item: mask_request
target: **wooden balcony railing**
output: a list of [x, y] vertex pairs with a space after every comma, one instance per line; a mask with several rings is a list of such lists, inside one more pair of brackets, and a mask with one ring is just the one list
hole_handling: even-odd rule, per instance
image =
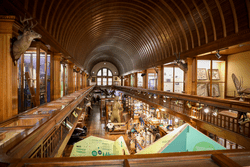
[[[151, 105], [160, 108], [165, 108], [170, 114], [178, 117], [187, 122], [204, 129], [211, 133], [215, 134], [225, 139], [225, 138], [231, 141], [241, 145], [245, 147], [250, 148], [250, 123], [248, 123], [241, 125], [238, 122], [237, 115], [233, 116], [222, 114], [220, 114], [220, 111], [226, 111], [231, 110], [243, 112], [250, 112], [250, 105], [248, 102], [244, 102], [232, 100], [222, 99], [210, 97], [202, 97], [194, 95], [190, 95], [184, 94], [167, 92], [151, 90], [140, 88], [129, 87], [121, 86], [115, 86], [115, 89], [119, 90], [126, 94], [138, 99]], [[211, 110], [215, 109], [218, 111], [216, 116], [212, 114], [215, 114], [211, 112], [205, 113], [204, 110], [208, 106]], [[191, 107], [186, 106], [187, 102], [192, 103]], [[199, 104], [204, 107], [198, 110], [199, 106], [195, 106]], [[195, 112], [193, 111], [195, 107]]]
[[[74, 130], [78, 120], [83, 111], [75, 108], [80, 105], [83, 107], [84, 103], [83, 101], [86, 96], [93, 90], [94, 86], [90, 86], [66, 96], [51, 102], [29, 110], [23, 113], [19, 114], [12, 118], [0, 123], [0, 132], [6, 133], [6, 136], [4, 140], [0, 141], [0, 162], [13, 163], [18, 159], [27, 158], [39, 158], [56, 157], [61, 155], [66, 145]], [[63, 123], [66, 118], [72, 125], [72, 128], [67, 128]]]

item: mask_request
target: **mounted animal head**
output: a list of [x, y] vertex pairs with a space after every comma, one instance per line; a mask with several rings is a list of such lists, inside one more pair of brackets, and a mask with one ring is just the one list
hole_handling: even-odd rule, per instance
[[12, 59], [13, 59], [15, 66], [18, 59], [19, 59], [21, 55], [25, 53], [28, 48], [29, 48], [31, 43], [33, 39], [39, 38], [43, 37], [41, 35], [37, 33], [33, 30], [32, 29], [37, 25], [37, 21], [35, 25], [34, 25], [32, 21], [29, 20], [32, 20], [32, 17], [28, 18], [26, 18], [26, 14], [23, 20], [20, 16], [20, 22], [21, 22], [23, 26], [22, 28], [23, 30], [23, 34], [18, 36], [17, 40], [16, 38], [13, 38], [12, 41], [11, 51]]
[[178, 57], [176, 53], [174, 53], [176, 57], [175, 63], [176, 61], [177, 66], [185, 72], [188, 70], [187, 65], [187, 63], [183, 60], [180, 59], [180, 51]]

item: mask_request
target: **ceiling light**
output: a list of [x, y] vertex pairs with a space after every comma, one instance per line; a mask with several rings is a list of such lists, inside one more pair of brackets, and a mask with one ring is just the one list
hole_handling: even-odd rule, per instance
[[179, 122], [178, 121], [178, 118], [175, 118], [175, 123]]
[[207, 113], [209, 112], [209, 108], [208, 107], [204, 109], [204, 112]]
[[219, 54], [219, 49], [215, 55], [219, 60], [222, 56]]

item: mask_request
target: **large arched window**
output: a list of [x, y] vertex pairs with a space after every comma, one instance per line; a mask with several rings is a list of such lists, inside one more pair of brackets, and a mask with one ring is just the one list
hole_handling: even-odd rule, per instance
[[101, 85], [105, 86], [108, 85], [112, 85], [113, 74], [112, 74], [111, 70], [110, 70], [107, 68], [101, 68], [97, 73], [97, 85]]

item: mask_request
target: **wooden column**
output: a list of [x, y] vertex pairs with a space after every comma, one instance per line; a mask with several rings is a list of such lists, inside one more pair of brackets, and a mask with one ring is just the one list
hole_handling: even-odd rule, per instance
[[193, 59], [191, 58], [187, 58], [186, 60], [188, 69], [187, 72], [184, 73], [185, 77], [184, 77], [185, 79], [185, 83], [184, 81], [185, 87], [185, 92], [186, 94], [190, 94], [191, 96], [192, 92], [193, 76]]
[[51, 52], [50, 55], [50, 100], [53, 101], [54, 99], [54, 53]]
[[86, 73], [85, 76], [85, 87], [89, 86], [88, 85], [87, 81], [88, 83], [87, 78], [88, 77]]
[[65, 84], [66, 77], [65, 74], [66, 66], [67, 65], [63, 64], [63, 96], [67, 95], [66, 94], [66, 88], [65, 90], [66, 86], [66, 82]]
[[55, 92], [53, 94], [54, 100], [55, 100], [61, 97], [61, 91], [60, 76], [60, 67], [61, 69], [60, 63], [61, 57], [61, 53], [54, 53], [54, 63], [53, 61], [54, 68], [54, 72], [53, 70], [54, 76], [54, 81], [53, 86], [54, 84], [54, 89], [51, 91]]
[[35, 102], [36, 100], [36, 106], [39, 106], [40, 104], [40, 45], [37, 45], [36, 48], [36, 95], [35, 100], [36, 98]]
[[14, 65], [10, 53], [10, 40], [12, 37], [13, 31], [13, 27], [17, 25], [15, 23], [14, 25], [15, 17], [13, 16], [2, 16], [0, 14], [0, 67], [0, 121], [6, 120], [7, 119], [17, 114], [18, 114], [18, 80], [17, 65]]
[[125, 77], [121, 76], [121, 86], [124, 86], [124, 78]]
[[81, 75], [82, 79], [82, 89], [85, 88], [84, 83], [84, 72], [82, 72], [82, 77]]
[[80, 70], [78, 68], [77, 77], [77, 91], [80, 90]]
[[148, 70], [149, 69], [145, 70], [145, 74], [146, 74], [144, 77], [144, 88], [147, 89], [148, 89]]
[[73, 70], [74, 64], [70, 62], [68, 65], [68, 94], [70, 94], [74, 92], [73, 89], [73, 80], [74, 82], [73, 77]]
[[162, 91], [164, 91], [164, 66], [163, 65], [156, 67], [158, 68], [157, 81], [157, 90]]
[[131, 74], [129, 74], [128, 77], [128, 86], [132, 87], [130, 86], [132, 86], [131, 83]]
[[47, 103], [47, 81], [48, 83], [47, 78], [47, 52], [45, 52], [45, 68], [44, 66], [45, 70], [45, 96], [44, 94], [45, 103]]
[[134, 73], [134, 87], [138, 87], [137, 82], [138, 84], [138, 80], [137, 73], [138, 72]]
[[21, 112], [25, 111], [24, 110], [24, 53], [21, 57], [21, 86], [20, 84], [21, 88], [21, 96], [20, 94], [21, 100]]

